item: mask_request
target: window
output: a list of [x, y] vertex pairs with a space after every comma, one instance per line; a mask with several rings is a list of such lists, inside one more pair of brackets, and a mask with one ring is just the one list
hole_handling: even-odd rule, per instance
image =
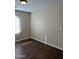
[[20, 32], [20, 21], [19, 17], [15, 16], [15, 34], [19, 34]]

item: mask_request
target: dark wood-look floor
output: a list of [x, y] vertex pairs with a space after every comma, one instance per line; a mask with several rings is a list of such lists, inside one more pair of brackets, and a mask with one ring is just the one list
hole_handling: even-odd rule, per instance
[[15, 59], [63, 59], [63, 51], [53, 47], [47, 45], [38, 41], [31, 39], [27, 40], [25, 40], [18, 42], [14, 43], [16, 44], [15, 47]]

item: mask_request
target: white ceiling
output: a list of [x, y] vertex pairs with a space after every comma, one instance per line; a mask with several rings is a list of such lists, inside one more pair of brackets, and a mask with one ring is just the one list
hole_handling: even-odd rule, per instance
[[17, 10], [29, 12], [36, 11], [38, 9], [42, 8], [51, 4], [53, 4], [58, 0], [28, 0], [28, 3], [25, 5], [20, 4], [20, 0], [15, 0], [15, 6], [16, 8], [15, 9]]

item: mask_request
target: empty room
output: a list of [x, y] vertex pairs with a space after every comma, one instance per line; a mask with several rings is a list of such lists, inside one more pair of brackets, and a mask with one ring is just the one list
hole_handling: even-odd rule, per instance
[[63, 59], [63, 0], [15, 0], [15, 59]]

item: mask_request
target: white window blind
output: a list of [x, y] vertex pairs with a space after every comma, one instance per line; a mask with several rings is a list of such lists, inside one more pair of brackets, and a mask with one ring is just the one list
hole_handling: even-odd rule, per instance
[[19, 34], [20, 32], [20, 21], [19, 17], [15, 16], [15, 34]]

